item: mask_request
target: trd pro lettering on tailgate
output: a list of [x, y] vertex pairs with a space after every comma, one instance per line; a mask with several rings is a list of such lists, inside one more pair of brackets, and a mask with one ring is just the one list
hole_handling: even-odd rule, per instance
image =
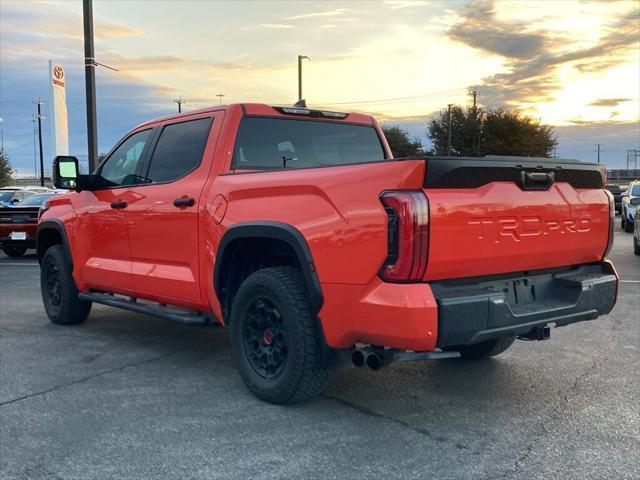
[[475, 227], [478, 240], [486, 240], [498, 243], [503, 240], [519, 242], [529, 237], [537, 237], [542, 235], [571, 234], [587, 233], [591, 230], [589, 218], [571, 219], [544, 219], [539, 216], [502, 216], [500, 217], [474, 217], [469, 219], [468, 224]]

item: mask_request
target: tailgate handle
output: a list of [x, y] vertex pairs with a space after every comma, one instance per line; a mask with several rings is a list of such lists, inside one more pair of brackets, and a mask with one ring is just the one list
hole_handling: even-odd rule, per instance
[[554, 182], [555, 178], [554, 172], [533, 172], [521, 171], [521, 178], [520, 187], [524, 190], [548, 190]]

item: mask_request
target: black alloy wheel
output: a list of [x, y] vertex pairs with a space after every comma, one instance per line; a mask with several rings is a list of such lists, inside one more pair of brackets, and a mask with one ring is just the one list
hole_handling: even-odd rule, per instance
[[288, 357], [288, 341], [286, 325], [279, 309], [268, 298], [258, 298], [247, 308], [243, 331], [243, 345], [247, 359], [250, 365], [257, 374], [266, 379], [272, 379], [280, 375], [284, 368]]

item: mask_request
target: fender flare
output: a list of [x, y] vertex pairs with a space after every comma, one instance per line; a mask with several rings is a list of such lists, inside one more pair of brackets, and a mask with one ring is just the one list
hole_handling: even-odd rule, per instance
[[294, 252], [300, 265], [311, 302], [311, 306], [316, 314], [323, 306], [323, 296], [320, 283], [309, 247], [304, 237], [299, 230], [289, 224], [273, 221], [251, 221], [235, 224], [228, 228], [221, 239], [216, 256], [214, 275], [214, 288], [219, 300], [224, 297], [221, 286], [221, 278], [226, 268], [225, 261], [225, 255], [230, 244], [235, 240], [253, 238], [268, 238], [282, 241], [288, 244]]
[[40, 242], [42, 232], [49, 230], [55, 230], [61, 237], [63, 247], [65, 248], [70, 264], [71, 270], [73, 270], [73, 264], [70, 245], [67, 233], [63, 222], [58, 219], [48, 219], [41, 221], [38, 225], [36, 235], [36, 249], [38, 262], [40, 263], [45, 252], [42, 249]]

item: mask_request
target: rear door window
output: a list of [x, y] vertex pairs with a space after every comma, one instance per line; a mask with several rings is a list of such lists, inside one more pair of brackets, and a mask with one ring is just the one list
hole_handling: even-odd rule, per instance
[[151, 157], [149, 169], [147, 174], [148, 180], [155, 183], [170, 182], [181, 178], [199, 166], [201, 162], [212, 121], [211, 117], [167, 125], [163, 129]]
[[233, 169], [258, 169], [262, 170], [316, 167], [353, 164], [385, 160], [386, 156], [377, 132], [372, 126], [332, 122], [256, 117], [247, 117], [242, 120], [239, 130], [232, 165]]

